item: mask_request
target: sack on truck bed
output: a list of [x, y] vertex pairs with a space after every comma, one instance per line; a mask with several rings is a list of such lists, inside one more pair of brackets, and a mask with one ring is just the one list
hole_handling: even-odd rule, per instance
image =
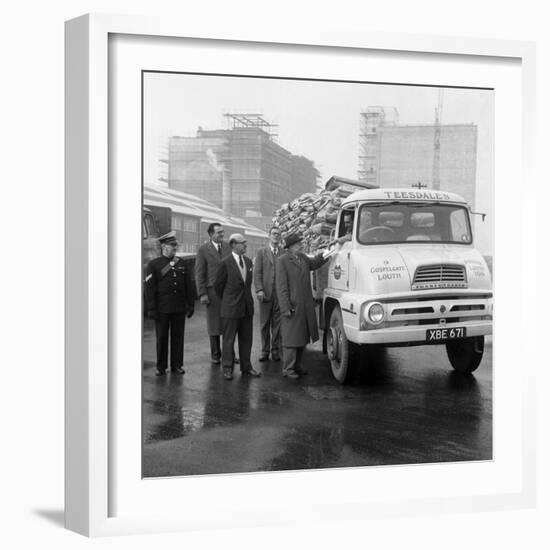
[[283, 239], [293, 232], [300, 232], [304, 239], [305, 249], [308, 254], [315, 254], [329, 243], [336, 223], [343, 199], [358, 190], [358, 186], [347, 183], [343, 183], [337, 187], [332, 186], [317, 193], [305, 193], [287, 203], [283, 204], [276, 210], [272, 225], [279, 228]]
[[312, 232], [318, 235], [330, 235], [334, 226], [335, 225], [328, 223], [324, 222], [315, 225], [310, 228]]
[[330, 212], [326, 214], [326, 223], [328, 223], [334, 226], [335, 226], [336, 222], [337, 222], [338, 212], [336, 211], [332, 212]]

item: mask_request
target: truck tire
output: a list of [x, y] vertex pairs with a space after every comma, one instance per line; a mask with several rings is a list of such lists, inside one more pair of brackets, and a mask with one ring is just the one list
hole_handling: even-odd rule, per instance
[[457, 372], [464, 374], [471, 373], [477, 369], [482, 359], [484, 350], [484, 336], [477, 336], [451, 342], [446, 344], [447, 355], [452, 366]]
[[356, 346], [348, 340], [345, 334], [342, 316], [339, 306], [335, 306], [331, 313], [329, 323], [326, 329], [327, 333], [327, 355], [330, 361], [332, 373], [334, 377], [339, 383], [344, 384], [350, 382], [353, 374], [354, 360], [356, 353]]

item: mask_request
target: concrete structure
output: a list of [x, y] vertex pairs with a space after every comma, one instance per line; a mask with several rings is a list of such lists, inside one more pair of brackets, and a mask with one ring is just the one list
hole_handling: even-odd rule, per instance
[[361, 113], [359, 170], [358, 179], [384, 187], [407, 187], [420, 184], [428, 188], [438, 188], [460, 194], [474, 207], [475, 195], [477, 153], [477, 126], [472, 124], [412, 125], [399, 125], [395, 110], [382, 107], [373, 107]]
[[263, 228], [268, 225], [274, 212], [281, 204], [302, 193], [315, 191], [319, 174], [312, 161], [304, 157], [294, 155], [277, 143], [273, 131], [274, 126], [268, 123], [259, 115], [227, 115], [230, 128], [207, 131], [199, 127], [195, 137], [184, 137], [174, 136], [169, 139], [167, 154], [167, 181], [169, 188], [192, 194], [205, 199], [222, 209], [225, 215], [235, 215], [253, 220]]

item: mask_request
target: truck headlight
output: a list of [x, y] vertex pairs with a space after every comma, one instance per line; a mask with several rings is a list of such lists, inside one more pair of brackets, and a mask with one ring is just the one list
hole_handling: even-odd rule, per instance
[[367, 312], [368, 320], [373, 324], [377, 324], [381, 323], [384, 319], [385, 315], [385, 311], [383, 305], [377, 302], [374, 302], [368, 306]]

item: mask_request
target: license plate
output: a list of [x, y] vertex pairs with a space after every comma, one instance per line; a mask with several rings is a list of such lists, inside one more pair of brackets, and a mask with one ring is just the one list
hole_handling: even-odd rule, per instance
[[466, 327], [454, 327], [452, 328], [448, 328], [428, 329], [426, 332], [426, 341], [429, 343], [439, 343], [439, 342], [463, 338], [467, 337], [466, 336]]

